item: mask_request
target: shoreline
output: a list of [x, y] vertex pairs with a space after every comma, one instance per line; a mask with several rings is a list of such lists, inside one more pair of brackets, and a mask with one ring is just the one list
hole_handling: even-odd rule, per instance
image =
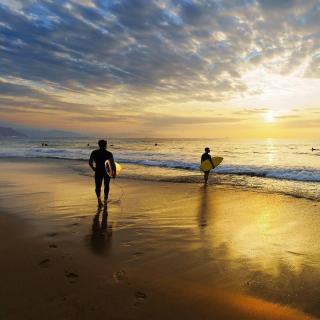
[[76, 318], [85, 319], [105, 315], [112, 319], [155, 319], [173, 316], [178, 319], [194, 319], [196, 314], [206, 317], [219, 315], [223, 319], [308, 319], [307, 313], [320, 317], [320, 307], [317, 302], [320, 257], [317, 225], [319, 204], [313, 201], [277, 195], [212, 186], [205, 189], [198, 185], [190, 184], [141, 181], [122, 179], [111, 185], [111, 200], [107, 208], [106, 220], [103, 224], [104, 209], [97, 210], [92, 178], [76, 173], [70, 162], [57, 160], [43, 161], [0, 161], [1, 171], [0, 176], [1, 226], [4, 231], [0, 239], [0, 251], [6, 258], [0, 268], [0, 274], [6, 276], [0, 300], [5, 304], [0, 308], [0, 316], [6, 319], [18, 319], [23, 314], [31, 319]]
[[[147, 166], [141, 164], [125, 163], [123, 164], [130, 168], [133, 168], [129, 174], [125, 171], [121, 174], [120, 181], [129, 180], [156, 183], [167, 183], [186, 184], [201, 185], [203, 181], [203, 174], [195, 171], [191, 174], [188, 169]], [[224, 189], [237, 190], [262, 193], [273, 195], [281, 195], [309, 201], [318, 202], [319, 198], [309, 194], [294, 194], [287, 190], [276, 190], [268, 189], [263, 186], [241, 185], [224, 179], [230, 176], [222, 173], [215, 174], [214, 173], [209, 176], [209, 185]], [[79, 174], [84, 176], [91, 177], [92, 173], [88, 168], [87, 163], [88, 161], [84, 159], [73, 159], [54, 157], [0, 157], [0, 163], [9, 161], [18, 162], [33, 162], [40, 163], [53, 161], [53, 163], [58, 162], [72, 164], [75, 174]], [[160, 170], [161, 175], [157, 175], [148, 173], [147, 175], [137, 175], [133, 174], [135, 167], [142, 168], [146, 170], [156, 171]], [[275, 179], [271, 177], [249, 176], [245, 175], [244, 177], [251, 178], [266, 179], [265, 185], [268, 185], [274, 181], [280, 183], [285, 181], [281, 179]], [[178, 176], [178, 172], [189, 173], [186, 175]], [[172, 175], [165, 176], [168, 172], [172, 172]], [[234, 175], [241, 179], [242, 175]], [[303, 181], [293, 181], [290, 182], [296, 182], [300, 183]], [[307, 183], [311, 183], [313, 181], [304, 181]]]

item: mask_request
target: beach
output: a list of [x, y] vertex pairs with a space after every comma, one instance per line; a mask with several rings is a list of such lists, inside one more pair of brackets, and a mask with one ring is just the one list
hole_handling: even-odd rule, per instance
[[74, 160], [1, 158], [0, 163], [0, 247], [1, 259], [0, 319], [247, 319], [314, 319], [320, 316], [319, 290], [320, 284], [320, 232], [319, 202], [280, 194], [213, 184], [205, 188], [199, 183], [180, 183], [129, 179], [121, 176], [111, 183], [110, 203], [98, 209], [94, 191], [94, 181], [87, 163]]

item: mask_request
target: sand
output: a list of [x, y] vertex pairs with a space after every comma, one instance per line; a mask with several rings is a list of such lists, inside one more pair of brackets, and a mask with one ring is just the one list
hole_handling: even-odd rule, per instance
[[0, 258], [0, 319], [232, 319], [312, 319], [320, 316], [319, 290], [320, 278], [319, 203], [275, 194], [217, 186], [203, 187], [197, 184], [155, 182], [125, 179], [125, 174], [111, 184], [110, 204], [101, 208], [97, 207], [91, 174], [85, 163], [75, 161], [39, 159], [1, 159], [0, 164]]

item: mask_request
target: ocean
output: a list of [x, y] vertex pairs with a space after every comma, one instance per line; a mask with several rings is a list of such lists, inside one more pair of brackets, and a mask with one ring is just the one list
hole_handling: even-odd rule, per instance
[[[224, 162], [214, 170], [214, 174], [210, 175], [210, 184], [225, 185], [254, 189], [265, 192], [281, 193], [312, 200], [320, 200], [320, 150], [311, 151], [312, 147], [320, 149], [320, 142], [315, 140], [287, 140], [267, 139], [261, 140], [211, 139], [206, 140], [200, 139], [108, 139], [108, 148], [114, 155], [115, 160], [123, 165], [122, 177], [134, 179], [166, 181], [178, 183], [202, 183], [202, 175], [199, 169], [200, 157], [205, 146], [210, 146], [212, 156], [224, 156]], [[97, 139], [91, 138], [66, 138], [39, 140], [41, 139], [11, 138], [1, 138], [0, 143], [0, 158], [16, 157], [29, 158], [45, 158], [72, 159], [81, 162], [87, 161], [92, 150], [97, 147]], [[82, 166], [82, 173], [86, 174], [86, 167]], [[46, 142], [48, 146], [43, 147], [42, 142]], [[89, 166], [87, 174], [91, 174]]]

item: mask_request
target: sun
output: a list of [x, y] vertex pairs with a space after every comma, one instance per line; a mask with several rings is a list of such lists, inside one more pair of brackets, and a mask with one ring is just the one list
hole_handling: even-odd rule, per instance
[[264, 115], [264, 118], [265, 122], [270, 123], [274, 122], [274, 116], [273, 112], [269, 111], [271, 112], [268, 112], [268, 113]]

